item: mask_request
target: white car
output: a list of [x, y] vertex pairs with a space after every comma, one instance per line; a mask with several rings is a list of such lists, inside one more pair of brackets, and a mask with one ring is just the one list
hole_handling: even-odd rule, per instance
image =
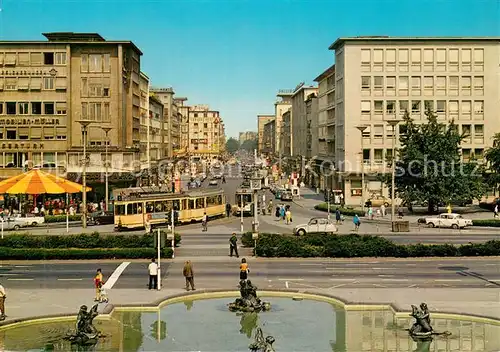
[[452, 213], [443, 213], [438, 216], [434, 217], [425, 218], [425, 223], [430, 227], [445, 227], [457, 229], [460, 228], [465, 228], [468, 226], [472, 226], [472, 220], [463, 218], [460, 214]]
[[213, 179], [209, 181], [209, 186], [216, 186], [218, 185], [218, 181], [215, 179]]
[[327, 218], [311, 218], [307, 224], [303, 224], [297, 225], [294, 229], [294, 234], [301, 236], [310, 233], [334, 233], [338, 231], [337, 227], [335, 225], [332, 220], [328, 220]]
[[36, 226], [44, 223], [46, 221], [45, 220], [43, 216], [37, 216], [29, 214], [27, 215], [16, 214], [14, 215], [9, 216], [17, 221], [16, 222], [25, 224], [25, 226]]

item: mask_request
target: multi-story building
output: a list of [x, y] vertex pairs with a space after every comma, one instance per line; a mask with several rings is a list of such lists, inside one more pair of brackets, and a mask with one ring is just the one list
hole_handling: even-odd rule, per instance
[[151, 132], [149, 116], [149, 77], [145, 73], [141, 72], [140, 75], [140, 83], [139, 85], [141, 94], [140, 99], [140, 155], [141, 167], [146, 169], [150, 167], [151, 158], [150, 153], [150, 134]]
[[150, 91], [163, 103], [164, 107], [163, 126], [162, 130], [164, 150], [161, 157], [171, 159], [174, 157], [174, 150], [178, 149], [180, 145], [180, 118], [177, 104], [176, 104], [174, 96], [175, 92], [172, 88], [168, 87], [169, 88], [150, 88]]
[[278, 137], [276, 139], [276, 144], [274, 148], [278, 154], [283, 154], [285, 149], [280, 145], [282, 138], [279, 137], [282, 135], [283, 123], [283, 114], [287, 112], [292, 106], [291, 102], [291, 98], [294, 92], [294, 89], [280, 89], [277, 94], [277, 99], [275, 103], [275, 114], [274, 114], [276, 121], [276, 133]]
[[224, 134], [224, 127], [218, 111], [210, 110], [209, 106], [205, 105], [198, 105], [196, 106], [191, 106], [189, 110], [189, 154], [193, 160], [211, 160], [220, 156], [220, 153], [223, 152], [223, 147], [222, 138]]
[[149, 131], [149, 149], [150, 161], [154, 163], [161, 159], [162, 155], [162, 151], [166, 150], [163, 144], [162, 133], [162, 119], [164, 115], [163, 111], [164, 107], [162, 102], [158, 98], [153, 95], [149, 97]]
[[[280, 153], [282, 157], [291, 157], [291, 107], [281, 115], [281, 132], [279, 133], [277, 132], [278, 139], [280, 139], [280, 143], [277, 143], [281, 149]], [[276, 130], [278, 127], [278, 122], [276, 119]]]
[[[307, 101], [317, 96], [318, 87], [306, 86], [302, 83], [296, 87], [291, 98], [292, 106], [290, 120], [290, 128], [291, 132], [290, 139], [291, 156], [311, 158], [310, 152], [308, 156], [308, 146], [311, 142], [311, 139], [306, 138], [310, 132], [311, 126], [310, 121], [308, 124], [307, 109]], [[315, 102], [310, 104], [316, 104], [315, 108], [317, 111], [317, 99], [314, 98]]]
[[[461, 132], [466, 136], [461, 147], [463, 159], [467, 160], [473, 156], [481, 161], [485, 148], [491, 145], [493, 135], [500, 129], [500, 123], [497, 117], [500, 89], [496, 78], [499, 74], [498, 57], [500, 42], [498, 38], [460, 38], [372, 37], [338, 38], [329, 48], [335, 51], [335, 93], [336, 97], [335, 118], [335, 129], [337, 185], [344, 190], [346, 204], [360, 204], [362, 196], [361, 173], [361, 154], [367, 177], [365, 185], [365, 197], [380, 194], [388, 195], [387, 188], [377, 179], [377, 173], [390, 172], [384, 161], [392, 156], [393, 130], [388, 121], [400, 120], [407, 110], [416, 123], [425, 122], [425, 111], [428, 107], [436, 113], [439, 121], [446, 122], [453, 119]], [[401, 123], [395, 130], [396, 140], [404, 133]], [[366, 128], [362, 133], [357, 127]]]
[[250, 141], [257, 140], [258, 138], [258, 133], [253, 131], [248, 131], [244, 132], [239, 132], [239, 143], [242, 144], [246, 141]]
[[179, 148], [176, 152], [176, 155], [180, 157], [182, 156], [186, 156], [189, 148], [189, 113], [190, 107], [186, 104], [187, 98], [183, 97], [175, 97], [175, 104], [177, 105], [180, 116], [180, 121], [179, 119], [180, 127], [180, 144]]
[[[275, 119], [275, 115], [267, 115], [261, 114], [263, 115], [257, 115], [257, 119], [258, 125], [257, 132], [258, 146], [257, 144], [258, 153], [262, 153], [264, 145], [263, 144], [263, 140], [264, 126], [266, 123]], [[241, 140], [241, 133], [240, 136], [240, 143], [242, 143]]]
[[318, 83], [318, 126], [317, 131], [318, 135], [317, 142], [318, 140], [315, 168], [315, 173], [320, 176], [319, 181], [319, 187], [321, 190], [328, 189], [333, 189], [333, 172], [330, 171], [334, 167], [335, 155], [335, 65], [332, 65], [317, 77], [313, 80]]
[[263, 146], [262, 153], [270, 156], [275, 155], [276, 135], [276, 120], [274, 119], [265, 124], [264, 126], [263, 139]]
[[[87, 134], [89, 163], [87, 168], [89, 183], [100, 182], [104, 171], [105, 145], [109, 145], [112, 175], [109, 181], [120, 179], [120, 175], [134, 170], [134, 161], [139, 160], [140, 124], [140, 59], [142, 52], [130, 41], [108, 41], [96, 33], [45, 33], [46, 41], [0, 41], [0, 88], [1, 92], [0, 111], [0, 177], [7, 177], [21, 172], [23, 166], [57, 165], [63, 167], [72, 178], [82, 171], [83, 149], [82, 128], [78, 120], [91, 120]], [[103, 127], [110, 128], [107, 141]]]

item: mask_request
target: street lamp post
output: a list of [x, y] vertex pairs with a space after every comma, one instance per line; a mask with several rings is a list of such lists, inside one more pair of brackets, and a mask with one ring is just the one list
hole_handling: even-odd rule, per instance
[[369, 127], [365, 125], [361, 125], [356, 127], [361, 133], [361, 170], [362, 174], [361, 189], [361, 206], [364, 211], [365, 203], [365, 179], [364, 160], [363, 139], [363, 132]]
[[392, 128], [392, 172], [391, 179], [392, 177], [391, 186], [391, 227], [392, 231], [394, 229], [395, 209], [395, 167], [396, 163], [395, 152], [396, 136], [395, 129], [396, 127], [399, 122], [398, 120], [390, 120], [388, 121], [387, 121]]
[[102, 129], [105, 133], [105, 154], [106, 156], [105, 165], [105, 207], [106, 211], [109, 211], [109, 192], [108, 173], [109, 162], [108, 159], [108, 145], [109, 143], [108, 134], [111, 129], [111, 127], [101, 127]]
[[83, 142], [83, 156], [82, 177], [83, 190], [82, 194], [83, 208], [82, 227], [85, 228], [87, 227], [87, 211], [86, 178], [87, 154], [86, 156], [87, 133], [88, 127], [92, 121], [86, 120], [79, 120], [77, 121], [81, 126], [82, 130]]

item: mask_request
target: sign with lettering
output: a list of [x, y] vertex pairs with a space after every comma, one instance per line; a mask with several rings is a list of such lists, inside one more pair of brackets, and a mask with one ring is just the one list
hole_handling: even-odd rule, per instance
[[16, 142], [7, 142], [3, 143], [0, 143], [0, 150], [15, 150], [19, 149], [24, 150], [40, 150], [44, 149], [44, 143]]
[[29, 125], [59, 125], [60, 121], [59, 118], [4, 118], [0, 119], [0, 125], [26, 126]]
[[10, 69], [6, 68], [0, 70], [0, 75], [3, 76], [46, 76], [51, 75], [53, 76], [57, 74], [57, 69], [56, 71], [53, 67], [51, 70], [43, 70], [39, 68], [34, 68], [26, 67], [21, 69], [19, 68], [14, 68]]

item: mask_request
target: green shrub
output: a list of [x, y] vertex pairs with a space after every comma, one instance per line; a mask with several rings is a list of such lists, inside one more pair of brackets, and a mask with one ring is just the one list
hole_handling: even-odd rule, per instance
[[[157, 251], [153, 248], [94, 248], [90, 249], [72, 248], [16, 248], [0, 247], [0, 260], [51, 260], [56, 259], [60, 260], [95, 259], [148, 259], [156, 257]], [[162, 252], [163, 258], [172, 258], [172, 248], [165, 248]]]
[[265, 257], [342, 257], [346, 258], [357, 257], [448, 257], [471, 256], [500, 256], [500, 241], [494, 240], [484, 243], [456, 246], [448, 244], [430, 245], [419, 244], [405, 245], [399, 245], [386, 238], [377, 236], [353, 234], [349, 235], [309, 235], [300, 237], [274, 234], [261, 234], [257, 242], [256, 252], [258, 256]]
[[[357, 214], [359, 216], [363, 216], [365, 215], [364, 211], [345, 208], [341, 208], [334, 205], [330, 205], [330, 213], [334, 214], [337, 208], [339, 208], [341, 214], [347, 216], [353, 216]], [[323, 211], [326, 212], [328, 211], [328, 207], [327, 203], [321, 203], [313, 207], [317, 210]]]
[[494, 227], [500, 227], [500, 220], [496, 219], [481, 219], [479, 220], [473, 220], [473, 226]]
[[[45, 217], [44, 215], [45, 222], [48, 223], [66, 222], [66, 215], [46, 215]], [[81, 219], [81, 215], [70, 215], [69, 217], [69, 221], [80, 221]]]

